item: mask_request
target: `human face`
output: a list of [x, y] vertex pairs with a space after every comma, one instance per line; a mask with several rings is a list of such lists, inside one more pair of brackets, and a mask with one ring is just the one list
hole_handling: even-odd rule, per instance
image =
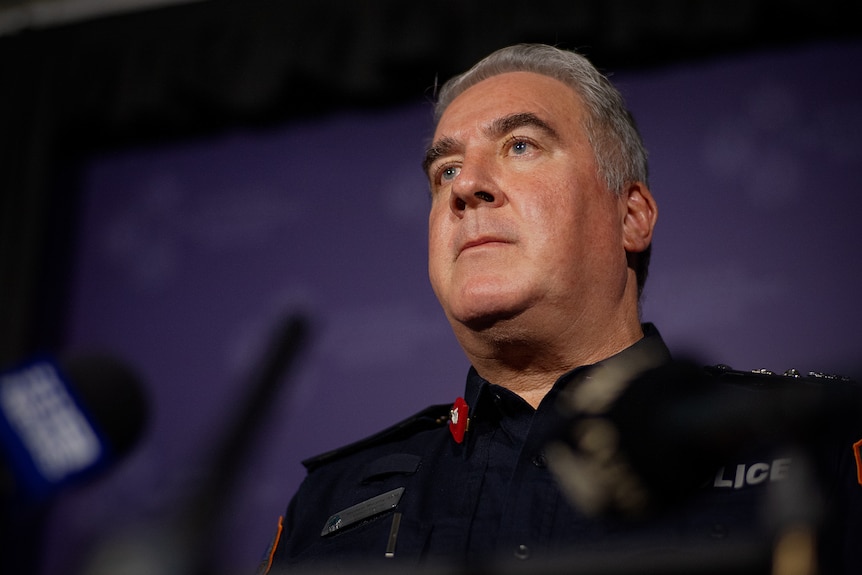
[[594, 153], [583, 127], [584, 108], [580, 98], [570, 87], [553, 78], [529, 72], [512, 72], [491, 77], [462, 92], [446, 109], [439, 122], [425, 164], [431, 187], [431, 207], [429, 217], [429, 274], [432, 286], [457, 335], [458, 328], [484, 329], [506, 319], [531, 318], [548, 329], [565, 322], [601, 321], [622, 299], [626, 283], [626, 254], [621, 236], [626, 203], [608, 190], [598, 174]]

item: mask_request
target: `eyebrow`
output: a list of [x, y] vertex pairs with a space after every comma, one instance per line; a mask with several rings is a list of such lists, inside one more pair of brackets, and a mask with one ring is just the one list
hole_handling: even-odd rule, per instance
[[522, 113], [515, 113], [495, 119], [486, 130], [487, 134], [493, 137], [500, 137], [514, 130], [524, 127], [531, 127], [536, 128], [555, 140], [559, 140], [559, 135], [549, 124], [534, 114], [527, 112]]
[[[559, 141], [559, 134], [546, 122], [533, 113], [527, 112], [511, 114], [497, 118], [482, 130], [486, 135], [492, 138], [499, 138], [514, 130], [524, 127], [535, 127], [554, 140]], [[450, 155], [463, 146], [460, 141], [447, 135], [434, 142], [427, 150], [422, 161], [423, 170], [427, 174], [431, 164], [439, 158]]]
[[446, 136], [434, 142], [427, 150], [422, 161], [422, 169], [427, 175], [431, 165], [439, 158], [453, 154], [460, 146], [459, 140]]

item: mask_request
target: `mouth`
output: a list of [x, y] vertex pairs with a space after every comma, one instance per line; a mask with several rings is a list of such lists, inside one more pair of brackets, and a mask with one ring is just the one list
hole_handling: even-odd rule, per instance
[[488, 236], [483, 236], [469, 240], [462, 245], [459, 251], [459, 255], [464, 252], [473, 249], [488, 246], [509, 244], [510, 242], [503, 238]]

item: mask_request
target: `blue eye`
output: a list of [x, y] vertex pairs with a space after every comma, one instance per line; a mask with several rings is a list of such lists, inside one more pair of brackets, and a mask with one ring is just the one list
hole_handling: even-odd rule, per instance
[[442, 181], [450, 181], [454, 179], [460, 172], [460, 168], [453, 166], [448, 166], [441, 171], [441, 175], [440, 177]]
[[511, 149], [514, 153], [519, 155], [524, 153], [528, 151], [529, 144], [525, 141], [519, 140], [514, 141]]

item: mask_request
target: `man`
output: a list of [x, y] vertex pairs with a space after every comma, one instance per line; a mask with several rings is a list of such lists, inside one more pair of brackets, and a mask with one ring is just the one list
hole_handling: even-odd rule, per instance
[[[582, 566], [611, 564], [625, 572], [666, 551], [680, 559], [682, 551], [720, 550], [709, 557], [727, 559], [725, 549], [745, 547], [740, 560], [762, 561], [746, 544], [759, 534], [756, 500], [765, 487], [762, 466], [750, 478], [760, 489], [715, 489], [686, 503], [638, 521], [591, 515], [604, 510], [645, 511], [644, 485], [627, 480], [636, 473], [594, 474], [600, 481], [587, 481], [595, 467], [587, 457], [573, 457], [559, 437], [567, 436], [563, 412], [583, 409], [572, 389], [600, 390], [585, 400], [603, 410], [636, 375], [670, 362], [670, 355], [654, 327], [639, 320], [639, 298], [645, 277], [658, 209], [647, 184], [646, 150], [618, 91], [583, 56], [542, 45], [521, 45], [500, 50], [444, 85], [438, 96], [436, 131], [423, 163], [430, 184], [429, 275], [435, 293], [471, 365], [464, 398], [451, 405], [433, 407], [373, 437], [305, 462], [310, 474], [293, 500], [261, 572], [275, 572], [288, 566], [317, 567], [415, 564], [478, 567], [509, 561], [548, 565], [571, 560]], [[759, 461], [781, 479], [785, 457]], [[575, 449], [590, 449], [593, 433], [575, 438]], [[559, 453], [552, 473], [545, 453], [551, 446]], [[584, 506], [574, 504], [586, 481]], [[696, 555], [690, 566], [703, 565], [705, 555]]]
[[[443, 89], [439, 106], [442, 113], [425, 164], [431, 187], [432, 204], [429, 222], [429, 268], [431, 283], [459, 341], [476, 370], [488, 381], [498, 382], [536, 408], [558, 377], [570, 369], [609, 357], [643, 337], [638, 315], [638, 288], [635, 270], [627, 263], [649, 247], [658, 208], [647, 188], [643, 148], [633, 144], [634, 150], [619, 150], [607, 160], [616, 164], [622, 154], [633, 155], [632, 165], [601, 166], [592, 144], [618, 149], [620, 140], [639, 141], [619, 98], [608, 90], [593, 97], [596, 111], [592, 117], [577, 92], [550, 75], [518, 70], [481, 79], [481, 71]], [[550, 71], [554, 65], [536, 50], [523, 54]], [[609, 133], [614, 123], [624, 125], [625, 135]]]

